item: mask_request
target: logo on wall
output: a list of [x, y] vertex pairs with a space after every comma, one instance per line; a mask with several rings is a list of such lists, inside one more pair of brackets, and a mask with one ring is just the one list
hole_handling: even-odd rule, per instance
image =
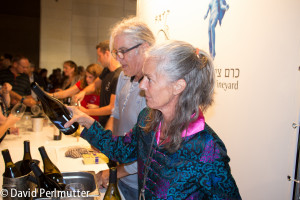
[[210, 0], [210, 1], [207, 12], [204, 17], [204, 21], [206, 19], [209, 13], [210, 13], [208, 29], [209, 39], [209, 49], [211, 57], [214, 59], [216, 55], [215, 46], [215, 28], [219, 20], [219, 24], [221, 27], [222, 20], [226, 11], [229, 9], [229, 5], [227, 4], [225, 0]]
[[155, 24], [156, 22], [159, 26], [159, 29], [156, 36], [157, 40], [161, 41], [168, 40], [169, 40], [169, 28], [167, 24], [167, 18], [170, 13], [170, 11], [168, 10], [160, 14], [155, 16]]

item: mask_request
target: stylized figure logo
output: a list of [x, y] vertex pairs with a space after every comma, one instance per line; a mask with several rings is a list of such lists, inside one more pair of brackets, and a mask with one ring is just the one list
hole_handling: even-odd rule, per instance
[[209, 4], [209, 6], [207, 12], [204, 17], [204, 21], [206, 19], [209, 12], [210, 12], [210, 16], [208, 28], [209, 40], [209, 48], [211, 57], [214, 59], [216, 54], [215, 49], [215, 28], [217, 24], [218, 20], [221, 27], [222, 20], [226, 11], [229, 9], [229, 5], [227, 4], [225, 0], [211, 0]]
[[171, 11], [167, 10], [165, 11], [161, 14], [157, 15], [155, 18], [155, 23], [157, 23], [160, 27], [156, 37], [157, 39], [157, 41], [162, 41], [169, 40], [169, 28], [167, 24], [167, 18], [170, 13], [170, 12]]

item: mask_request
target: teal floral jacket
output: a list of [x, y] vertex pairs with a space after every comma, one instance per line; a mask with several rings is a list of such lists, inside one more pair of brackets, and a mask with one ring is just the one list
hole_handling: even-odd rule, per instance
[[[81, 136], [111, 159], [120, 163], [129, 163], [134, 161], [138, 162], [139, 191], [144, 187], [145, 193], [145, 199], [150, 200], [166, 199], [170, 200], [193, 199], [205, 200], [209, 199], [216, 200], [222, 199], [235, 200], [241, 199], [237, 186], [233, 177], [228, 163], [230, 161], [224, 144], [212, 129], [206, 123], [203, 130], [186, 137], [178, 151], [172, 154], [163, 148], [164, 145], [157, 146], [156, 137], [151, 147], [152, 140], [155, 135], [154, 131], [147, 133], [143, 131], [144, 124], [149, 112], [149, 108], [145, 108], [139, 115], [137, 123], [125, 136], [112, 136], [111, 130], [105, 130], [97, 121], [88, 129], [84, 129]], [[144, 183], [145, 168], [147, 172]]]

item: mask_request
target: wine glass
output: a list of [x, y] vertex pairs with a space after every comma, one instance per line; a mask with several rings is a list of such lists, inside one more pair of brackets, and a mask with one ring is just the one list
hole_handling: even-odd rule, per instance
[[25, 105], [22, 103], [18, 103], [12, 108], [11, 112], [14, 116], [19, 117], [21, 118], [24, 114], [26, 110], [26, 105]]
[[41, 109], [39, 105], [35, 105], [31, 107], [31, 111], [34, 116], [36, 116], [40, 114], [41, 113]]

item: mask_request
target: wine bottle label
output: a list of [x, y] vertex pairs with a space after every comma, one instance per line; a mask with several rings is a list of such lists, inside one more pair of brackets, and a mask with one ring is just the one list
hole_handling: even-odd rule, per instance
[[[62, 131], [66, 131], [70, 129], [71, 128], [65, 128], [63, 122], [60, 120], [53, 120], [53, 123]], [[69, 121], [65, 115], [62, 115], [62, 116], [66, 122]], [[71, 125], [72, 128], [75, 128], [74, 125]]]
[[[66, 121], [70, 121], [65, 117], [67, 116], [63, 115], [62, 116]], [[71, 127], [75, 129], [75, 128], [72, 124]], [[72, 116], [71, 115], [71, 117], [72, 117]]]

